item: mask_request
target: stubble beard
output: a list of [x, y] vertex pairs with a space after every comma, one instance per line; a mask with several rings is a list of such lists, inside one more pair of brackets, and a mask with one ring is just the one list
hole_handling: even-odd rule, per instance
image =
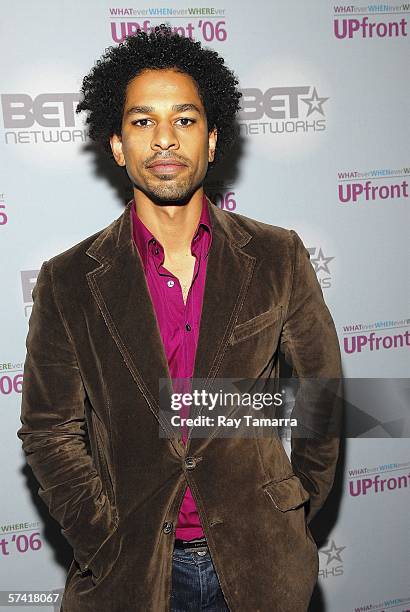
[[151, 199], [160, 203], [165, 203], [181, 201], [186, 201], [202, 183], [202, 182], [195, 183], [191, 175], [181, 180], [177, 180], [173, 177], [163, 174], [165, 175], [158, 175], [157, 181], [150, 178], [146, 179], [146, 193]]

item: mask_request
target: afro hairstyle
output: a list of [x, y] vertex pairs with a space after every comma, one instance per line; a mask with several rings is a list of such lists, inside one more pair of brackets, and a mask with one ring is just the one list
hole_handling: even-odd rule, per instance
[[201, 43], [173, 32], [171, 27], [162, 24], [152, 29], [150, 33], [138, 30], [136, 34], [128, 36], [116, 47], [110, 46], [84, 78], [81, 86], [82, 98], [76, 108], [76, 112], [89, 111], [86, 119], [89, 137], [111, 155], [110, 138], [113, 134], [121, 135], [122, 119], [128, 83], [141, 72], [148, 69], [167, 69], [174, 68], [191, 76], [197, 85], [199, 95], [205, 110], [209, 133], [216, 127], [218, 132], [218, 140], [214, 162], [209, 163], [209, 167], [218, 163], [235, 142], [237, 134], [236, 123], [236, 114], [240, 107], [241, 92], [237, 87], [239, 82], [235, 74], [224, 63], [224, 59], [213, 50], [201, 47]]

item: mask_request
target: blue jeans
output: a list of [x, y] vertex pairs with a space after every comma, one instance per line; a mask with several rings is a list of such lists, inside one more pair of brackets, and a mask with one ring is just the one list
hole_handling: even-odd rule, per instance
[[172, 580], [171, 603], [171, 612], [230, 612], [224, 599], [217, 575], [208, 549], [205, 553], [195, 552], [186, 552], [182, 549], [174, 548], [173, 555]]

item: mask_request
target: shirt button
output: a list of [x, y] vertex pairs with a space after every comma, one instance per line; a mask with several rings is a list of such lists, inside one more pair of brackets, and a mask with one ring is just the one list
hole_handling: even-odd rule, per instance
[[157, 248], [155, 248], [154, 252], [157, 256], [159, 253], [159, 249]]
[[187, 331], [190, 331], [191, 330], [191, 326], [187, 323], [185, 327]]
[[156, 240], [154, 238], [152, 241], [152, 244], [156, 244]]
[[167, 284], [168, 286], [169, 287], [173, 287], [175, 283], [174, 282], [173, 280], [168, 280]]
[[165, 522], [163, 525], [163, 532], [167, 534], [172, 532], [173, 524], [172, 522]]

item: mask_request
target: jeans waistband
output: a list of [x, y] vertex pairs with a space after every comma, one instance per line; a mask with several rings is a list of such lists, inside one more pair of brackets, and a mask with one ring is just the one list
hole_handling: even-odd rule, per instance
[[186, 552], [190, 552], [207, 551], [208, 549], [206, 538], [197, 538], [199, 539], [187, 540], [175, 539], [174, 548], [180, 549]]

